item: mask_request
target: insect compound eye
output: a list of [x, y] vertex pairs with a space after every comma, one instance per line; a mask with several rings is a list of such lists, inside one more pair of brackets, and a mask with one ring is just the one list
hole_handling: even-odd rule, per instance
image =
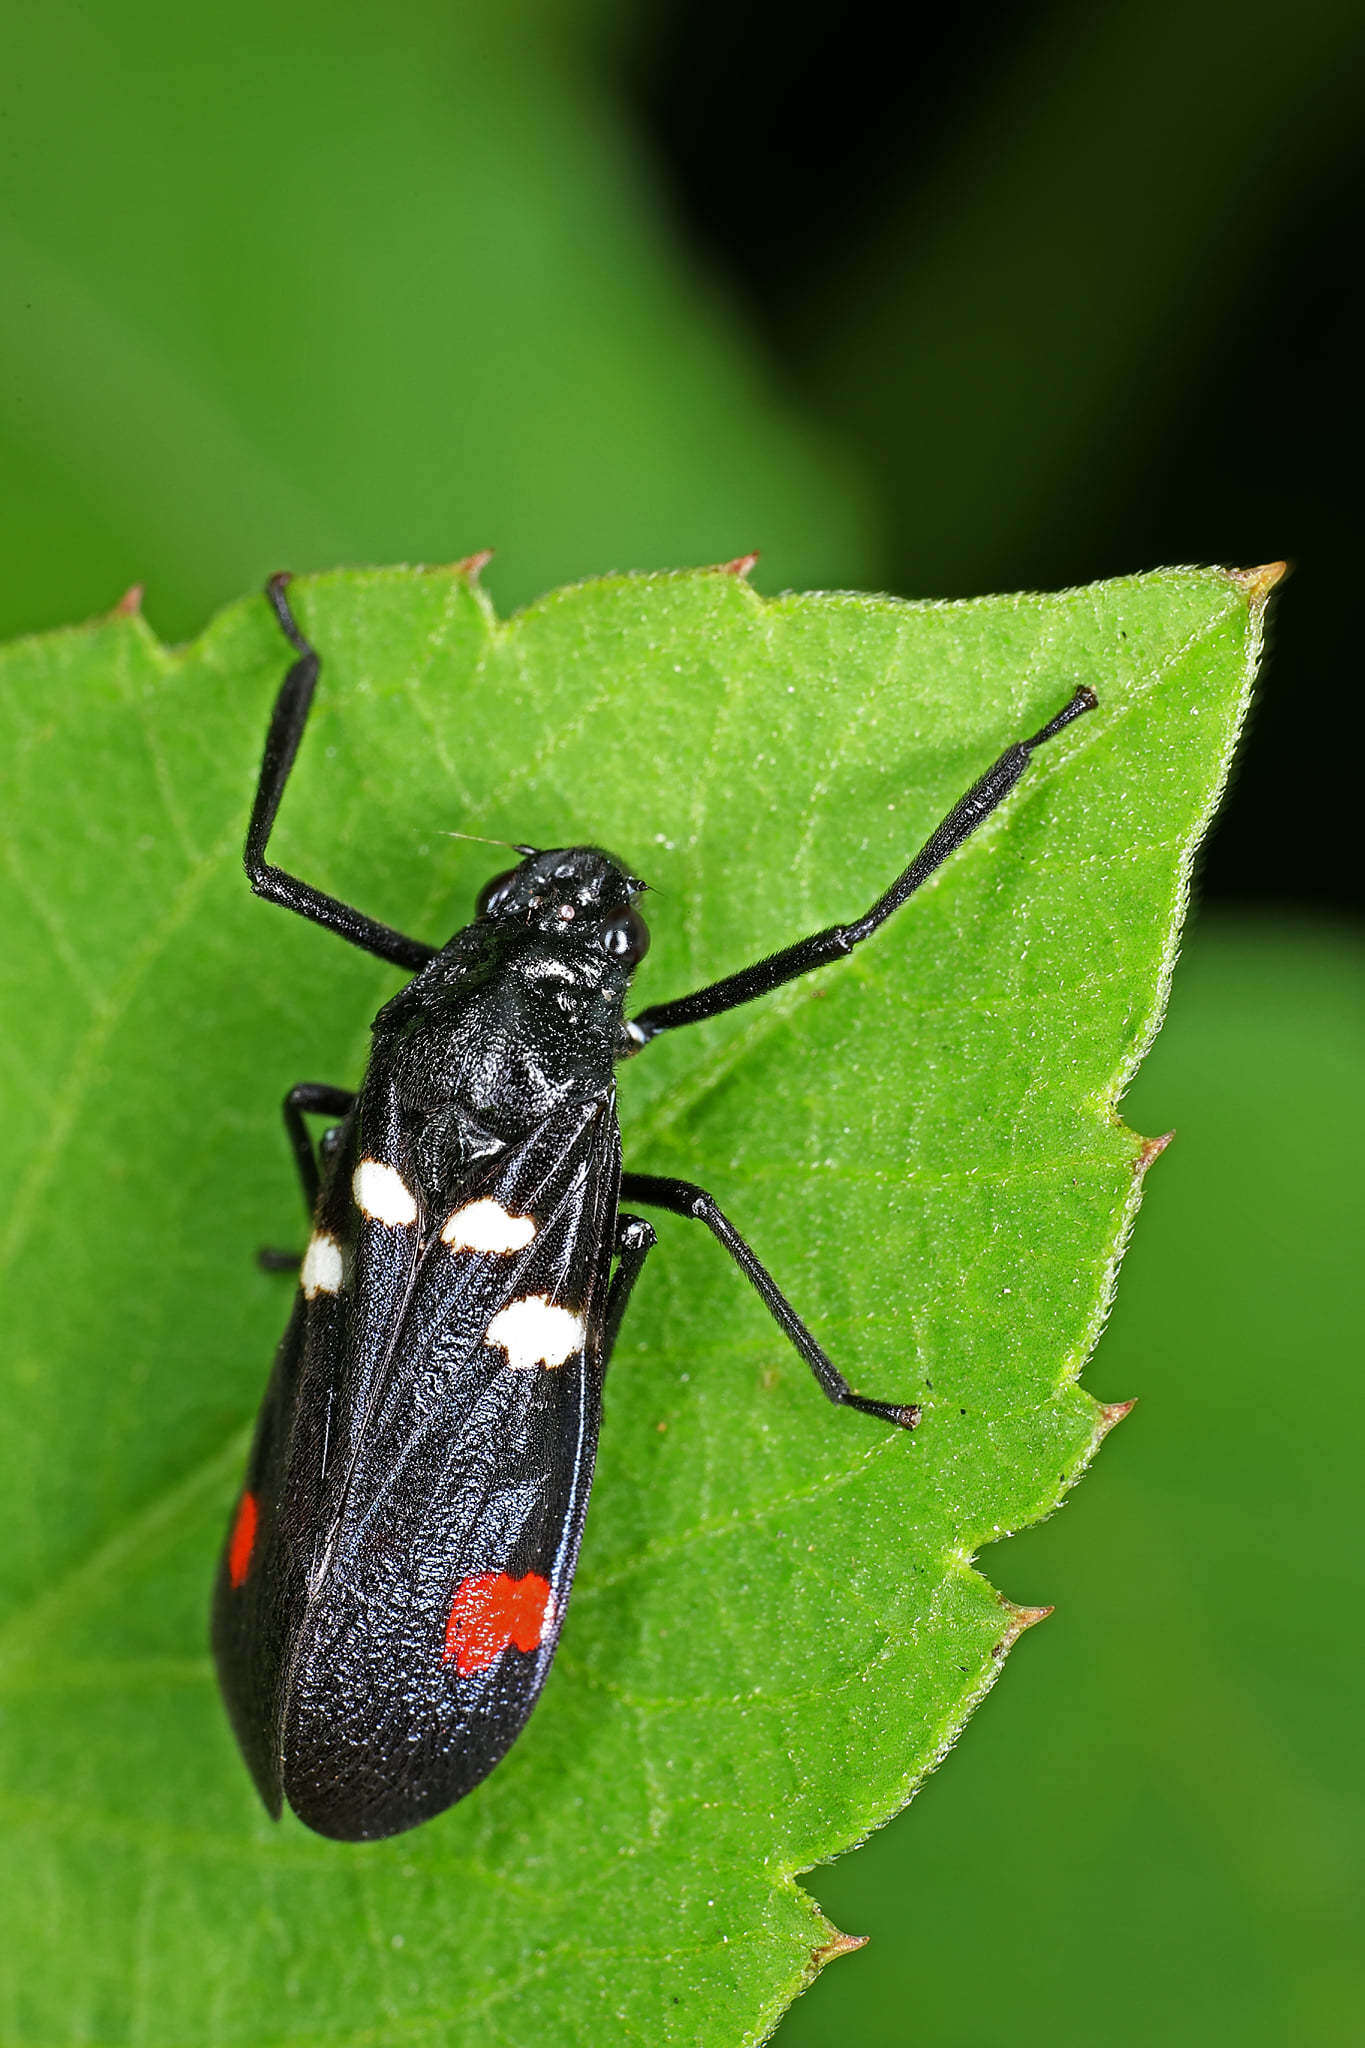
[[477, 899], [476, 912], [480, 917], [496, 913], [505, 901], [518, 870], [514, 868], [497, 875], [485, 884]]
[[646, 955], [650, 942], [650, 935], [643, 919], [633, 907], [628, 907], [603, 926], [600, 941], [607, 953], [633, 967]]

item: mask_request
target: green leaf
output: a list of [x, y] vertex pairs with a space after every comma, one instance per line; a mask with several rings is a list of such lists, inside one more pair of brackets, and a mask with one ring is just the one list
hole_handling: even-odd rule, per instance
[[489, 584], [508, 605], [573, 576], [670, 560], [721, 560], [760, 544], [775, 582], [867, 581], [876, 519], [873, 488], [793, 403], [768, 355], [680, 231], [672, 188], [653, 165], [618, 64], [602, 43], [642, 11], [596, 0], [512, 0], [481, 7], [401, 0], [386, 17], [332, 0], [234, 0], [230, 36], [215, 11], [179, 8], [169, 35], [165, 0], [82, 0], [80, 7], [9, 9], [5, 67], [26, 84], [7, 104], [0, 267], [16, 317], [0, 322], [0, 634], [64, 618], [146, 577], [153, 616], [177, 636], [272, 569], [346, 561], [437, 560], [496, 544]]
[[1023, 1620], [971, 1564], [979, 1546], [1055, 1507], [1113, 1419], [1075, 1381], [1101, 1322], [1146, 1155], [1113, 1106], [1158, 1023], [1193, 847], [1220, 786], [1256, 658], [1267, 578], [1181, 570], [1066, 594], [937, 607], [838, 595], [761, 600], [728, 573], [609, 579], [556, 593], [503, 625], [458, 572], [332, 575], [298, 587], [301, 614], [325, 656], [323, 688], [281, 824], [276, 857], [333, 891], [426, 936], [458, 926], [495, 856], [444, 831], [614, 846], [659, 887], [640, 1000], [660, 999], [865, 905], [981, 768], [1089, 680], [1102, 709], [1046, 749], [1008, 805], [901, 916], [843, 966], [653, 1048], [621, 1076], [628, 1160], [709, 1184], [862, 1391], [925, 1402], [913, 1439], [826, 1406], [741, 1279], [695, 1226], [667, 1218], [613, 1367], [595, 1503], [560, 1659], [526, 1739], [465, 1806], [397, 1842], [346, 1848], [265, 1819], [230, 1744], [204, 1647], [206, 1589], [289, 1287], [252, 1269], [252, 1248], [299, 1231], [277, 1100], [299, 1078], [354, 1082], [390, 973], [248, 895], [237, 851], [282, 648], [259, 598], [234, 606], [190, 649], [170, 654], [130, 616], [16, 645], [3, 657], [10, 1009], [7, 1271], [3, 1679], [8, 1857], [3, 2038], [22, 2043], [757, 2041], [837, 1941], [794, 1879], [900, 1807], [993, 1679]]
[[1008, 1546], [1008, 1580], [1057, 1600], [1057, 1617], [925, 1801], [812, 1882], [832, 1917], [874, 1938], [857, 1967], [832, 1971], [783, 2022], [778, 2048], [905, 2048], [907, 2036], [937, 2048], [981, 2048], [983, 2013], [1006, 2013], [1009, 2048], [1101, 2039], [1104, 2048], [1327, 2047], [1356, 2039], [1365, 2002], [1365, 1777], [1358, 1760], [1365, 1643], [1341, 1618], [1360, 1604], [1361, 1330], [1365, 1317], [1360, 1160], [1365, 1148], [1365, 933], [1285, 909], [1254, 914], [1204, 911], [1182, 945], [1170, 1017], [1125, 1106], [1175, 1126], [1179, 1136], [1152, 1176], [1100, 1360], [1105, 1384], [1140, 1394], [1142, 1403], [1071, 1510]]

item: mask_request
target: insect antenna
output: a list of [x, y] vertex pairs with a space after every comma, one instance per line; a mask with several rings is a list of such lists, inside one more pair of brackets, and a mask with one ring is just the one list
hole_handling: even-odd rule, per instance
[[531, 846], [468, 833], [463, 831], [447, 830], [440, 835], [460, 838], [471, 842], [506, 848], [515, 851], [523, 857], [535, 857], [541, 850]]

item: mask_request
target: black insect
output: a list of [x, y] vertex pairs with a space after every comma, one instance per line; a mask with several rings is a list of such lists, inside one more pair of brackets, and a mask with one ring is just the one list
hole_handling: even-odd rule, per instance
[[[822, 931], [718, 982], [624, 1020], [627, 985], [649, 942], [636, 902], [645, 884], [598, 847], [532, 850], [482, 890], [475, 920], [438, 949], [395, 931], [266, 863], [266, 845], [309, 713], [320, 662], [293, 619], [281, 574], [266, 593], [296, 655], [275, 704], [246, 842], [245, 865], [254, 890], [414, 975], [374, 1019], [372, 1056], [359, 1092], [303, 1082], [286, 1095], [283, 1115], [312, 1222], [291, 1320], [277, 1355], [217, 1580], [212, 1633], [222, 1688], [243, 1753], [272, 1816], [285, 1800], [312, 1829], [343, 1840], [383, 1838], [431, 1818], [476, 1787], [521, 1731], [548, 1673], [572, 1583], [592, 1474], [606, 1368], [629, 1296], [656, 1237], [621, 1201], [662, 1208], [704, 1222], [752, 1283], [831, 1401], [910, 1429], [919, 1407], [856, 1395], [711, 1196], [692, 1183], [621, 1171], [613, 1069], [661, 1033], [714, 1016], [848, 953], [886, 921], [1009, 793], [1037, 748], [1097, 702], [1084, 688], [1033, 737], [1011, 746], [962, 798], [891, 887], [856, 922]], [[304, 1119], [315, 1111], [333, 1120], [315, 1157]]]

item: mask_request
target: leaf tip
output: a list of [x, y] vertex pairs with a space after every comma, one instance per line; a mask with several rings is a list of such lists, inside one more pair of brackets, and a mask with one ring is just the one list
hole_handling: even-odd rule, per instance
[[729, 574], [741, 580], [748, 577], [759, 560], [759, 551], [753, 551], [716, 565], [716, 573]]
[[1234, 569], [1227, 572], [1230, 579], [1246, 596], [1252, 604], [1262, 604], [1276, 587], [1289, 573], [1289, 564], [1285, 561], [1276, 561], [1247, 569]]
[[847, 1934], [835, 1929], [828, 1940], [812, 1947], [810, 1952], [812, 1971], [819, 1972], [828, 1962], [856, 1951], [867, 1945], [870, 1937]]
[[135, 618], [140, 616], [145, 586], [141, 583], [136, 583], [128, 588], [112, 609], [110, 616], [114, 618]]

